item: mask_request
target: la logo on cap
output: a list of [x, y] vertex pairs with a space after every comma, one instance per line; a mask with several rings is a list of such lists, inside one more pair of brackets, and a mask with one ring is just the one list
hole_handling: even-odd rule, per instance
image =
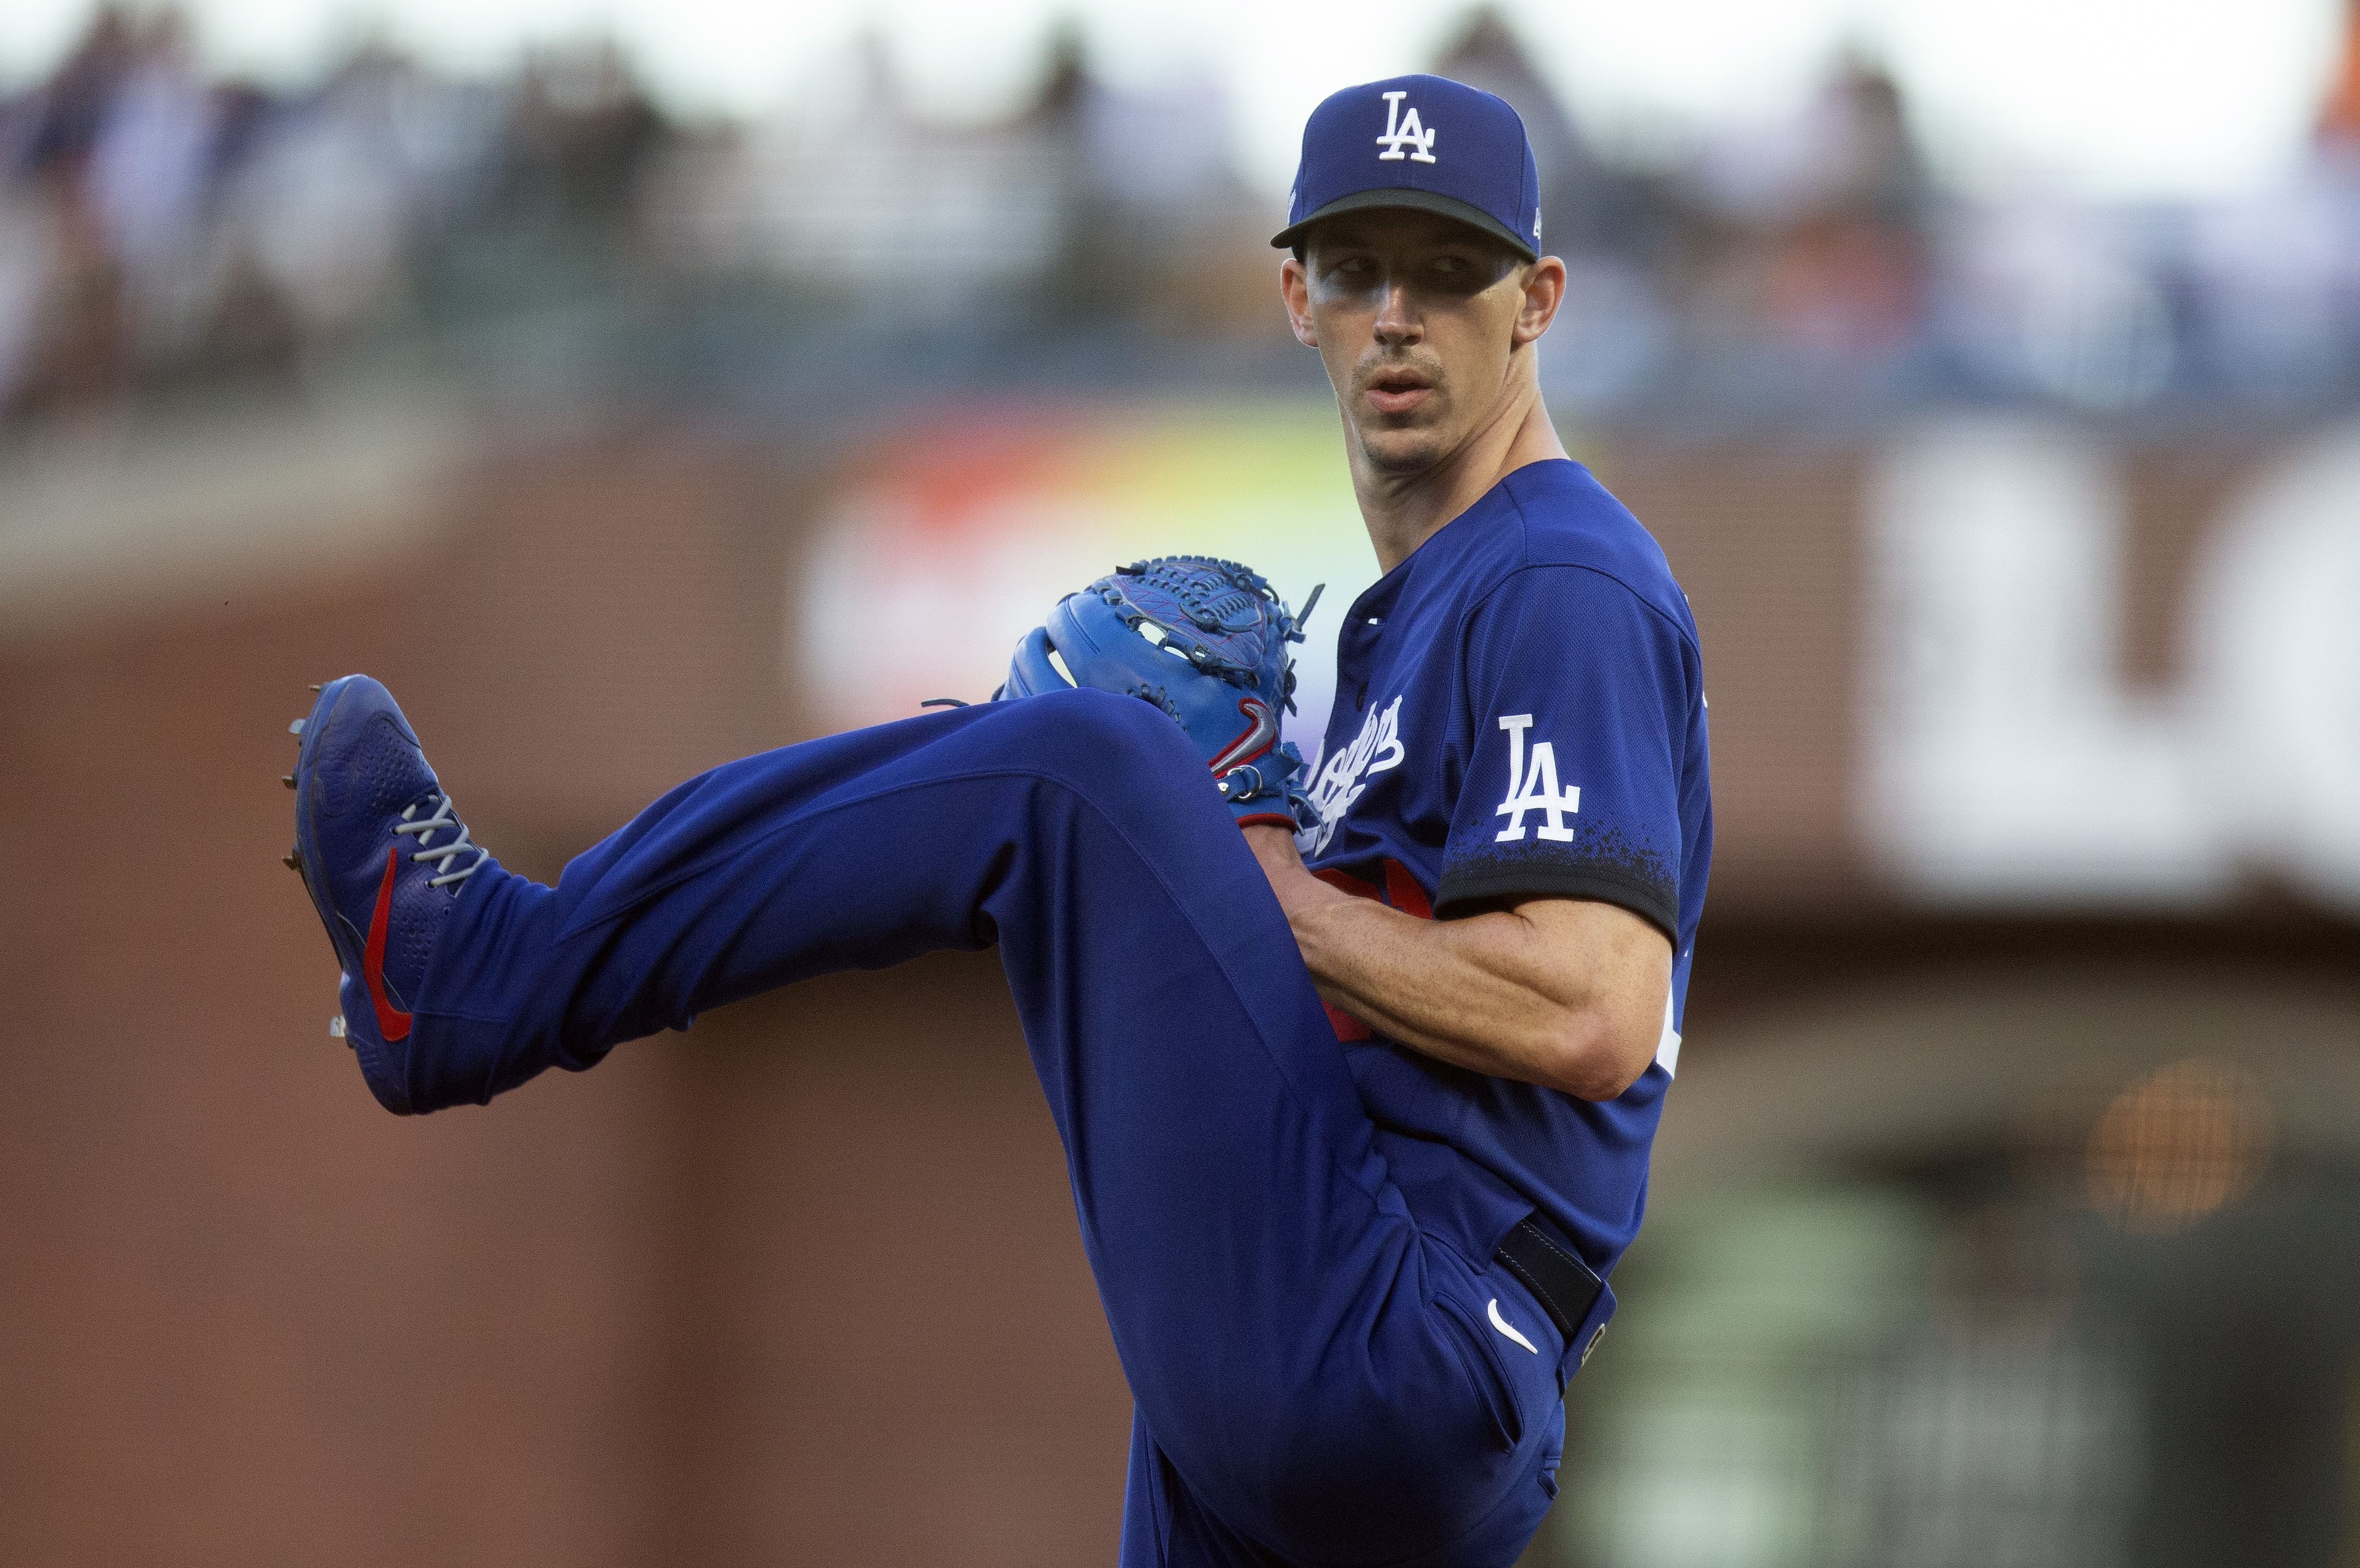
[[1388, 105], [1386, 132], [1374, 139], [1388, 149], [1379, 155], [1379, 161], [1408, 159], [1430, 164], [1437, 162], [1431, 149], [1437, 131], [1424, 127], [1417, 109], [1414, 106], [1408, 109], [1405, 117], [1401, 117], [1402, 102], [1406, 96], [1406, 90], [1393, 90], [1382, 94]]

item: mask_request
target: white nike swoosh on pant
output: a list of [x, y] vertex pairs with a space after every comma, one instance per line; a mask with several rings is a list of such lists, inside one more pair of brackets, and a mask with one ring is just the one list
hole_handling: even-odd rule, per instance
[[1535, 1355], [1539, 1354], [1536, 1346], [1528, 1339], [1502, 1317], [1495, 1297], [1488, 1302], [1487, 1312], [1491, 1325], [1506, 1337]]

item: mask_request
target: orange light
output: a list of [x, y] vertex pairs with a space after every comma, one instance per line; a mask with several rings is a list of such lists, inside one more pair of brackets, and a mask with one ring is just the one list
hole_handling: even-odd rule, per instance
[[2251, 1076], [2224, 1060], [2200, 1058], [2179, 1062], [2133, 1081], [2100, 1116], [2090, 1136], [2087, 1156], [2089, 1190], [2093, 1206], [2114, 1227], [2136, 1234], [2164, 1235], [2181, 1230], [2237, 1200], [2252, 1188], [2267, 1159], [2271, 1128], [2267, 1101]]

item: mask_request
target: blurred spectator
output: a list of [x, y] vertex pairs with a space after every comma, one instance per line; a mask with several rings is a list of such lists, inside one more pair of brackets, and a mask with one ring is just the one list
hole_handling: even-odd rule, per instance
[[50, 315], [57, 289], [60, 245], [51, 204], [31, 190], [0, 192], [0, 421], [16, 407], [28, 381], [43, 321]]
[[1229, 121], [1226, 87], [1210, 77], [1189, 77], [1155, 91], [1116, 92], [1091, 76], [1083, 38], [1068, 25], [1054, 38], [1049, 76], [1036, 103], [1021, 119], [1070, 151], [1060, 165], [1066, 178], [1061, 196], [1061, 243], [1041, 292], [1044, 313], [1102, 322], [1132, 311], [1153, 324], [1193, 331], [1266, 325], [1275, 315], [1275, 257], [1256, 243], [1262, 212], [1237, 175], [1218, 130]]
[[1937, 1254], [1933, 1322], [1867, 1367], [1856, 1456], [1870, 1530], [1867, 1560], [1894, 1568], [2102, 1568], [2123, 1562], [2142, 1475], [2141, 1419], [2126, 1347], [2103, 1327], [2076, 1319], [2074, 1259], [2049, 1216], [2029, 1205], [1999, 1203], [1961, 1217]]
[[217, 114], [213, 94], [199, 76], [181, 17], [167, 12], [148, 30], [102, 109], [91, 145], [86, 176], [87, 200], [104, 239], [124, 274], [128, 305], [137, 316], [168, 313], [186, 271], [180, 261], [196, 245], [213, 158]]
[[1714, 337], [1824, 369], [1874, 371], [1912, 344], [1924, 319], [1927, 296], [1927, 224], [1933, 199], [1927, 167], [1909, 127], [1900, 88], [1886, 71], [1863, 56], [1843, 59], [1804, 109], [1782, 124], [1733, 130], [1712, 147], [1697, 169], [1696, 185], [1703, 210], [1702, 244], [1692, 250], [1701, 321]]
[[78, 165], [96, 140], [120, 85], [134, 68], [139, 46], [139, 30], [126, 8], [107, 4], [97, 10], [82, 41], [61, 62], [47, 84], [32, 93], [26, 130], [22, 136], [16, 172], [37, 175], [54, 167]]
[[2360, 150], [2360, 0], [2346, 0], [2344, 38], [2340, 60], [2319, 118], [2318, 133], [2321, 142], [2346, 150]]
[[1229, 286], [1246, 273], [1256, 326], [1267, 322], [1272, 258], [1257, 248], [1265, 214], [1230, 168], [1218, 130], [1228, 115], [1218, 82], [1186, 80], [1161, 92], [1116, 92], [1091, 74], [1081, 36], [1068, 27], [1053, 38], [1042, 83], [1028, 103], [1000, 122], [963, 125], [929, 122], [913, 110], [880, 41], [861, 42], [850, 104], [816, 124], [781, 119], [750, 136], [692, 153], [676, 174], [705, 192], [705, 213], [683, 212], [665, 196], [666, 228], [703, 233], [710, 250], [674, 258], [691, 267], [745, 268], [857, 304], [878, 320], [954, 332], [976, 330], [978, 306], [998, 299], [1034, 325], [1083, 325], [1126, 318], [1152, 327], [1182, 316], [1201, 331], [1206, 305], [1223, 321], [1241, 301]]
[[610, 39], [574, 48], [540, 51], [527, 61], [507, 131], [503, 170], [506, 199], [538, 208], [549, 223], [592, 232], [607, 230], [628, 219], [645, 168], [668, 137], [668, 126], [619, 49]]
[[[603, 253], [633, 223], [640, 174], [670, 131], [611, 45], [548, 52], [529, 60], [513, 84], [484, 88], [440, 78], [380, 45], [362, 45], [312, 90], [282, 97], [203, 78], [184, 16], [169, 10], [139, 17], [107, 7], [50, 78], [0, 113], [0, 421], [104, 405], [131, 389], [257, 371], [285, 377], [326, 346], [403, 312], [436, 249], [500, 248], [500, 234], [541, 234], [578, 252]], [[559, 270], [510, 246], [512, 266], [547, 291]]]
[[2132, 226], [2121, 216], [2053, 201], [2027, 197], [1959, 216], [1946, 239], [1943, 329], [1972, 386], [2007, 397], [2052, 399], [2087, 409], [2121, 412], [2153, 401], [2169, 384], [2178, 353], [2169, 302], [2136, 245]]
[[775, 122], [718, 154], [723, 166], [704, 174], [705, 187], [726, 206], [711, 226], [724, 238], [719, 262], [797, 279], [824, 292], [871, 296], [896, 313], [939, 321], [957, 318], [984, 291], [1011, 287], [1045, 268], [1059, 245], [1055, 195], [1065, 179], [1054, 128], [1022, 123], [960, 130], [925, 124], [912, 111], [880, 41], [869, 37], [859, 45], [851, 103], [817, 126]]

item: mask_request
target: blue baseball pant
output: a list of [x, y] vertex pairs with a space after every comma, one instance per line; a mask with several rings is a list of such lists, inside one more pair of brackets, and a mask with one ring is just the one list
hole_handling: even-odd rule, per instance
[[[1511, 1564], [1534, 1533], [1556, 1487], [1566, 1345], [1543, 1310], [1508, 1272], [1423, 1228], [1392, 1181], [1343, 1057], [1273, 894], [1183, 734], [1158, 710], [1129, 698], [1079, 690], [915, 718], [740, 759], [680, 786], [543, 887], [514, 874], [475, 879], [440, 937], [413, 1029], [410, 1072], [424, 1100], [490, 1096], [552, 1064], [586, 1068], [617, 1043], [690, 1021], [697, 1012], [827, 971], [885, 966], [931, 950], [999, 945], [1034, 1068], [1063, 1139], [1084, 1244], [1136, 1405], [1120, 1556], [1122, 1566]], [[1537, 1348], [1527, 1352], [1486, 1324], [1493, 1300]]]

